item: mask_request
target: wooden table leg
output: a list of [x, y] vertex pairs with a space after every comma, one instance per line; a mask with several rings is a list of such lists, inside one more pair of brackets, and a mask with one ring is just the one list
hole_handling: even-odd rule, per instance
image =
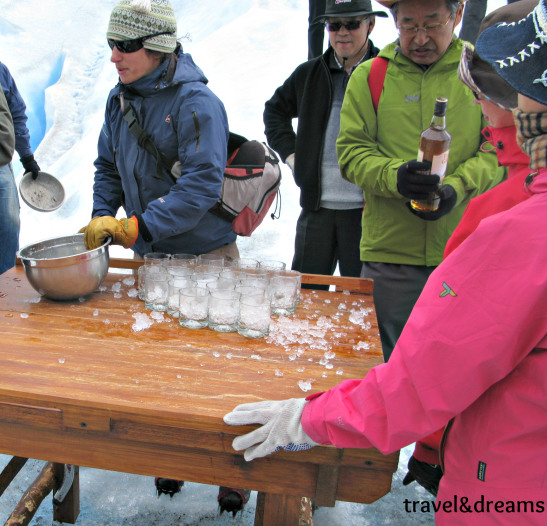
[[[76, 522], [80, 509], [79, 473], [79, 466], [72, 466], [74, 474], [72, 485], [62, 502], [58, 503], [54, 501], [53, 508], [53, 517], [55, 521], [72, 524]], [[55, 492], [59, 489], [63, 481], [64, 475], [64, 464], [55, 464], [55, 486], [52, 494], [55, 496]]]
[[28, 460], [27, 458], [19, 457], [12, 457], [8, 463], [0, 474], [0, 497], [5, 490], [13, 480]]
[[257, 499], [254, 526], [313, 526], [312, 515], [312, 504], [311, 499], [304, 497], [299, 497], [269, 494], [258, 492]]

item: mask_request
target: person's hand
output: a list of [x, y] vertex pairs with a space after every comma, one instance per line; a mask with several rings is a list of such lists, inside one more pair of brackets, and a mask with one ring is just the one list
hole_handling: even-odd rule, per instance
[[39, 166], [35, 160], [33, 154], [23, 157], [20, 160], [23, 166], [26, 173], [32, 173], [32, 179], [34, 180], [38, 177], [40, 170]]
[[245, 460], [250, 461], [256, 458], [268, 455], [280, 449], [288, 451], [300, 451], [309, 449], [317, 445], [305, 432], [301, 424], [301, 416], [307, 401], [303, 398], [278, 401], [266, 401], [239, 405], [231, 412], [224, 416], [224, 423], [231, 425], [263, 424], [259, 428], [247, 434], [236, 437], [233, 441], [232, 446], [237, 451], [245, 450], [244, 456]]
[[411, 200], [428, 200], [430, 193], [438, 191], [440, 180], [440, 176], [426, 173], [431, 169], [431, 163], [413, 160], [403, 164], [398, 168], [397, 175], [397, 189], [402, 196]]
[[295, 156], [294, 152], [286, 157], [285, 162], [289, 167], [294, 174], [294, 168]]
[[415, 215], [423, 220], [430, 221], [434, 221], [439, 219], [449, 213], [455, 206], [457, 199], [457, 193], [451, 185], [442, 185], [437, 193], [440, 198], [438, 210], [429, 212], [416, 210], [411, 207], [410, 203], [407, 203], [409, 210]]
[[135, 242], [138, 236], [138, 222], [135, 216], [118, 220], [111, 216], [99, 216], [92, 219], [88, 225], [80, 229], [79, 233], [84, 233], [84, 242], [87, 249], [91, 250], [102, 246], [108, 237], [112, 237], [112, 244], [122, 245], [125, 248], [130, 248]]

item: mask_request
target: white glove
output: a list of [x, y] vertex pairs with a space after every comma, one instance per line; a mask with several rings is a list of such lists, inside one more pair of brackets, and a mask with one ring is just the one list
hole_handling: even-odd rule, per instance
[[295, 154], [293, 153], [286, 157], [285, 162], [289, 167], [294, 174], [294, 168]]
[[309, 449], [317, 445], [305, 432], [301, 424], [301, 416], [307, 401], [303, 398], [278, 401], [266, 401], [239, 405], [231, 412], [224, 416], [224, 423], [231, 425], [263, 424], [259, 428], [247, 434], [234, 438], [232, 445], [236, 451], [246, 450], [244, 454], [245, 460], [250, 461], [256, 458], [265, 456], [281, 449], [288, 451], [300, 451]]

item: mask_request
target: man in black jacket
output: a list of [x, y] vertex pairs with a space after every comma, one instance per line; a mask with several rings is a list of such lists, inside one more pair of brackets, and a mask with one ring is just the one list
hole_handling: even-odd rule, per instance
[[[341, 276], [359, 276], [361, 269], [359, 250], [363, 197], [361, 189], [341, 177], [338, 166], [335, 143], [339, 132], [340, 111], [348, 79], [355, 67], [376, 55], [379, 51], [368, 38], [375, 25], [375, 15], [387, 17], [386, 13], [372, 10], [371, 0], [353, 0], [342, 2], [328, 0], [325, 13], [321, 18], [329, 34], [330, 47], [323, 55], [300, 65], [266, 103], [264, 112], [265, 132], [269, 145], [279, 153], [283, 161], [289, 165], [300, 190], [300, 203], [302, 210], [297, 223], [293, 269], [308, 273], [332, 275], [338, 263]], [[296, 134], [292, 125], [292, 118], [298, 118], [298, 128]]]

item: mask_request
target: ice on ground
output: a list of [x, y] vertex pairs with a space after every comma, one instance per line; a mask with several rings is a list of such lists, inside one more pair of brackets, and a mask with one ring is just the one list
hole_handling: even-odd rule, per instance
[[135, 285], [135, 278], [132, 276], [126, 278], [121, 282], [127, 286], [131, 286]]
[[370, 348], [370, 344], [371, 343], [367, 342], [360, 341], [352, 348], [357, 351], [364, 350], [369, 350]]
[[111, 290], [114, 292], [120, 292], [121, 290], [121, 283], [119, 282], [117, 282], [112, 285]]
[[95, 309], [93, 313], [93, 317], [94, 315], [95, 317], [99, 315], [99, 310], [97, 309]]
[[22, 318], [27, 318], [30, 316], [26, 313], [21, 313], [20, 316]]

